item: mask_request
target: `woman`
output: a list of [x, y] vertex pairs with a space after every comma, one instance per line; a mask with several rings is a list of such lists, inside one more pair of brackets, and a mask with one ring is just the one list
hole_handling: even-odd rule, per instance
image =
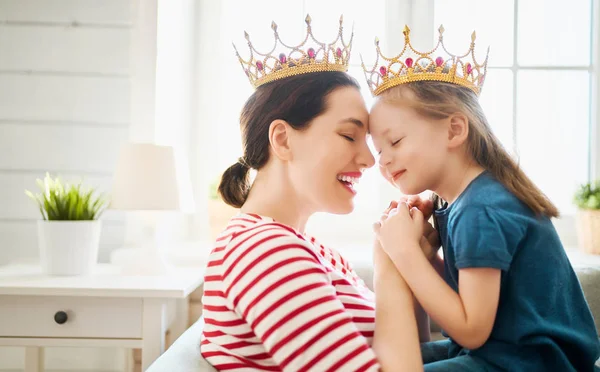
[[[309, 49], [300, 60], [280, 56], [275, 66], [267, 66], [260, 61], [239, 59], [257, 90], [246, 102], [241, 115], [241, 124], [244, 156], [223, 173], [219, 191], [224, 201], [241, 210], [218, 238], [208, 263], [203, 297], [205, 326], [201, 347], [202, 356], [219, 370], [324, 371], [343, 370], [372, 371], [381, 370], [423, 370], [414, 315], [412, 294], [380, 246], [375, 244], [375, 291], [386, 296], [374, 296], [341, 255], [303, 232], [307, 222], [314, 212], [349, 213], [353, 210], [354, 186], [364, 170], [374, 165], [374, 159], [367, 145], [368, 113], [356, 81], [345, 73], [350, 48], [342, 42], [335, 48], [341, 33], [334, 43], [322, 48]], [[248, 171], [256, 169], [256, 177], [250, 185]], [[310, 20], [307, 16], [308, 33], [311, 37]], [[326, 57], [320, 52], [333, 54]]]

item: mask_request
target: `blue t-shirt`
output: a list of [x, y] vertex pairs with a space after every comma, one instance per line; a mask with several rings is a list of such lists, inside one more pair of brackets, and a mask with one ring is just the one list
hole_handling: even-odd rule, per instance
[[445, 259], [445, 281], [458, 293], [458, 269], [479, 267], [502, 270], [499, 304], [495, 322], [489, 339], [483, 346], [475, 350], [466, 350], [453, 341], [449, 357], [467, 354], [476, 355], [501, 370], [534, 372], [539, 371], [592, 371], [594, 364], [600, 353], [600, 345], [593, 318], [579, 282], [550, 219], [538, 216], [510, 192], [488, 172], [482, 172], [465, 190], [453, 204], [435, 212]]

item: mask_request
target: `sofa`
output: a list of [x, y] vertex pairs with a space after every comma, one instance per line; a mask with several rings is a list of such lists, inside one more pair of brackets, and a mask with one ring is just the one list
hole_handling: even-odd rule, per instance
[[[211, 365], [201, 358], [199, 348], [203, 325], [203, 320], [201, 318], [181, 335], [146, 371], [151, 372], [201, 372], [216, 371]], [[577, 274], [596, 322], [596, 327], [599, 333], [600, 307], [600, 256], [590, 256], [575, 252], [569, 253], [574, 268]], [[368, 286], [372, 289], [372, 266], [366, 263], [362, 265], [354, 265], [355, 270], [365, 281]], [[438, 339], [442, 337], [439, 328], [433, 323], [431, 327], [432, 339]], [[600, 360], [596, 365], [600, 365]]]

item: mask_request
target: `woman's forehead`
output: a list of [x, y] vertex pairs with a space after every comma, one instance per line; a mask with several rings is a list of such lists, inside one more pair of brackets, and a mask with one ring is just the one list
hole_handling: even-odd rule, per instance
[[353, 88], [342, 88], [344, 89], [339, 89], [331, 93], [328, 97], [326, 110], [324, 114], [335, 118], [340, 121], [350, 118], [352, 118], [362, 123], [366, 126], [368, 122], [369, 116], [364, 100], [358, 90]]

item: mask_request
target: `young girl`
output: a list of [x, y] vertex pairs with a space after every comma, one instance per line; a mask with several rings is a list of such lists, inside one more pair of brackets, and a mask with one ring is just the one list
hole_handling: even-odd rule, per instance
[[377, 99], [370, 116], [370, 129], [383, 175], [405, 195], [415, 195], [430, 189], [447, 203], [434, 212], [444, 253], [444, 260], [435, 255], [426, 258], [419, 246], [425, 217], [418, 208], [410, 208], [404, 203], [384, 217], [377, 231], [380, 242], [424, 309], [444, 330], [450, 340], [422, 345], [425, 371], [591, 371], [599, 354], [598, 334], [579, 282], [550, 219], [559, 215], [557, 209], [523, 172], [503, 148], [492, 132], [478, 100], [487, 62], [480, 64], [473, 57], [474, 37], [468, 54], [443, 58], [436, 50], [444, 50], [441, 28], [439, 45], [430, 53], [416, 53], [410, 44], [409, 30], [405, 29], [406, 50], [379, 69], [377, 65], [366, 74]]

